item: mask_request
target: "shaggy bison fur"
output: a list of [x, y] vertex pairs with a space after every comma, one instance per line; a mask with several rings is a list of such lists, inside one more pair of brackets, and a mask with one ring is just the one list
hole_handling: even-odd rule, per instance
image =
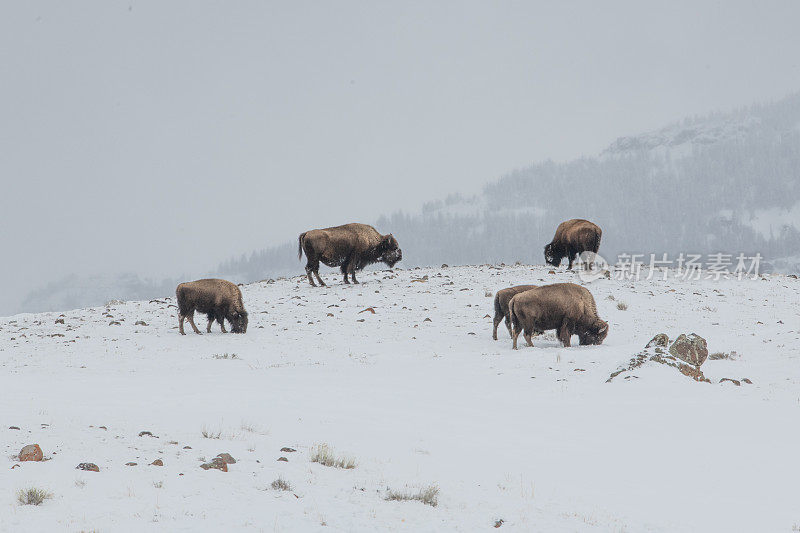
[[560, 283], [540, 287], [519, 293], [510, 299], [509, 306], [513, 329], [513, 348], [517, 350], [517, 341], [519, 334], [523, 332], [528, 345], [532, 345], [531, 337], [532, 333], [556, 329], [558, 337], [564, 347], [569, 347], [571, 336], [577, 333], [581, 345], [594, 344], [601, 344], [608, 334], [609, 324], [598, 317], [594, 298], [586, 288], [570, 283]]
[[510, 335], [513, 337], [510, 314], [509, 316], [509, 303], [512, 297], [517, 294], [537, 287], [537, 285], [520, 285], [499, 290], [496, 294], [494, 300], [494, 307], [495, 315], [493, 321], [493, 339], [497, 341], [497, 332], [498, 326], [503, 319], [505, 319], [505, 324], [508, 329]]
[[195, 310], [208, 316], [207, 332], [210, 333], [214, 319], [219, 322], [222, 332], [226, 333], [224, 322], [226, 318], [230, 323], [232, 333], [246, 333], [248, 322], [248, 315], [243, 305], [242, 295], [238, 286], [231, 282], [220, 279], [203, 279], [179, 284], [176, 291], [179, 315], [179, 332], [184, 335], [184, 318], [188, 320], [195, 333], [201, 334], [194, 322], [193, 318]]
[[558, 267], [565, 256], [569, 262], [568, 268], [572, 269], [575, 257], [584, 252], [591, 252], [590, 260], [584, 263], [584, 268], [589, 268], [594, 259], [594, 255], [598, 252], [603, 231], [594, 223], [581, 219], [574, 219], [560, 223], [556, 231], [553, 240], [545, 246], [544, 252], [546, 264]]
[[345, 225], [323, 229], [316, 229], [302, 233], [298, 239], [298, 260], [305, 253], [307, 259], [306, 274], [311, 285], [316, 286], [312, 278], [312, 272], [320, 285], [325, 286], [318, 272], [320, 262], [332, 267], [339, 266], [344, 276], [344, 283], [349, 283], [348, 274], [354, 283], [360, 283], [356, 280], [355, 272], [372, 263], [384, 262], [391, 268], [402, 259], [402, 252], [393, 234], [382, 235], [370, 225], [355, 223]]

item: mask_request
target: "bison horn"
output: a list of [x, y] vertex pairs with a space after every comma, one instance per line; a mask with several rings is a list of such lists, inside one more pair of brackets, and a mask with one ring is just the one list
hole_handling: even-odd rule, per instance
[[608, 330], [608, 323], [603, 323], [601, 327], [598, 332], [599, 333], [603, 333]]

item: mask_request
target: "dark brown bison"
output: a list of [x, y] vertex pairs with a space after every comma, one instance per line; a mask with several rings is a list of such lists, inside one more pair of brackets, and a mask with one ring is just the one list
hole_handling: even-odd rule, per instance
[[556, 329], [558, 337], [564, 347], [569, 347], [571, 336], [577, 333], [581, 345], [594, 344], [601, 344], [608, 334], [609, 324], [598, 317], [594, 298], [586, 288], [569, 282], [538, 287], [515, 295], [509, 303], [509, 313], [511, 317], [513, 329], [513, 348], [517, 350], [517, 341], [519, 334], [523, 332], [528, 345], [532, 345], [531, 337], [533, 333]]
[[323, 229], [316, 229], [302, 233], [298, 240], [298, 259], [302, 258], [303, 251], [307, 257], [306, 274], [311, 285], [316, 286], [312, 278], [312, 272], [321, 286], [325, 286], [318, 272], [320, 262], [332, 267], [339, 266], [344, 276], [344, 283], [348, 283], [348, 273], [354, 283], [360, 283], [356, 280], [355, 272], [372, 263], [384, 262], [391, 268], [402, 259], [402, 252], [393, 234], [382, 235], [370, 225], [355, 223], [351, 223], [340, 226]]
[[503, 319], [505, 319], [505, 324], [508, 329], [510, 335], [513, 336], [508, 304], [512, 297], [521, 292], [532, 289], [537, 287], [537, 285], [520, 285], [499, 290], [496, 294], [494, 300], [494, 305], [495, 315], [493, 321], [493, 339], [497, 341], [497, 332], [498, 326]]
[[[581, 219], [573, 219], [561, 223], [558, 227], [551, 243], [547, 244], [544, 250], [545, 260], [547, 264], [558, 267], [565, 256], [569, 262], [568, 268], [572, 269], [575, 257], [584, 252], [590, 252], [594, 254], [598, 252], [603, 231], [594, 223]], [[584, 268], [589, 268], [594, 259], [592, 254], [584, 264]]]
[[220, 279], [203, 279], [179, 284], [176, 291], [179, 314], [179, 332], [184, 335], [184, 318], [188, 320], [195, 333], [201, 334], [194, 322], [193, 318], [195, 310], [208, 316], [207, 332], [211, 333], [211, 327], [215, 319], [219, 322], [222, 332], [226, 333], [224, 322], [226, 318], [230, 323], [232, 333], [246, 333], [248, 322], [248, 315], [243, 305], [242, 295], [238, 286], [228, 281]]

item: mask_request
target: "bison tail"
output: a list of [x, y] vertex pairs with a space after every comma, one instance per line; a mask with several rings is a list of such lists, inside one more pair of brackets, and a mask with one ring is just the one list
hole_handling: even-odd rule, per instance
[[302, 260], [303, 250], [303, 242], [306, 234], [305, 232], [301, 234], [300, 234], [298, 238], [298, 260]]
[[503, 314], [502, 308], [500, 304], [499, 294], [496, 294], [494, 300], [494, 305], [495, 319], [504, 315]]
[[520, 320], [515, 311], [515, 302], [513, 297], [509, 303], [509, 307], [508, 314], [512, 324], [512, 331], [516, 332], [521, 330], [521, 324]]

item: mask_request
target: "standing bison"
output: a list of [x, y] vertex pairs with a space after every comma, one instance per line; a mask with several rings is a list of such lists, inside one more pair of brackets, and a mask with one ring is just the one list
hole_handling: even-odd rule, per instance
[[509, 307], [513, 328], [513, 348], [517, 350], [517, 341], [519, 334], [523, 332], [528, 345], [532, 345], [531, 337], [533, 333], [556, 329], [558, 337], [564, 347], [569, 347], [572, 334], [578, 334], [581, 345], [594, 344], [601, 344], [608, 334], [609, 324], [598, 317], [594, 298], [586, 288], [570, 283], [560, 283], [540, 287], [519, 293], [513, 297], [509, 303]]
[[544, 249], [545, 260], [547, 264], [558, 267], [565, 256], [569, 262], [568, 268], [572, 269], [574, 258], [583, 252], [589, 252], [593, 254], [588, 262], [584, 262], [584, 267], [588, 269], [599, 249], [602, 234], [602, 230], [594, 223], [581, 219], [573, 219], [561, 223], [556, 230], [553, 240]]
[[226, 333], [224, 322], [226, 318], [230, 323], [232, 333], [246, 333], [248, 322], [248, 315], [243, 306], [242, 295], [238, 286], [228, 281], [220, 279], [204, 279], [196, 281], [178, 284], [176, 292], [179, 314], [179, 331], [184, 336], [184, 318], [188, 320], [195, 333], [201, 334], [194, 322], [193, 318], [195, 310], [207, 315], [208, 319], [207, 332], [210, 333], [214, 319], [219, 322], [222, 332]]
[[505, 324], [510, 334], [513, 338], [511, 323], [511, 318], [509, 314], [509, 303], [512, 297], [517, 294], [537, 287], [537, 285], [520, 285], [499, 290], [496, 294], [494, 300], [494, 305], [495, 315], [493, 321], [493, 339], [497, 341], [497, 332], [498, 326], [503, 319], [505, 319]]
[[307, 259], [306, 272], [311, 285], [316, 286], [312, 278], [312, 272], [320, 285], [325, 286], [318, 272], [320, 262], [332, 267], [339, 266], [344, 276], [344, 282], [349, 284], [348, 275], [352, 278], [352, 282], [358, 284], [354, 273], [372, 263], [384, 262], [391, 268], [402, 259], [402, 252], [396, 239], [391, 234], [381, 235], [373, 226], [357, 223], [352, 223], [324, 229], [316, 229], [302, 233], [298, 239], [298, 259], [301, 259], [304, 251]]

